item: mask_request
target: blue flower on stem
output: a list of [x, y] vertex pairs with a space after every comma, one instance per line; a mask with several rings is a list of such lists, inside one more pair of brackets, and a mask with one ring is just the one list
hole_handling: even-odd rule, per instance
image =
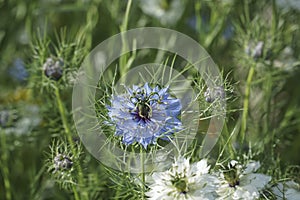
[[14, 61], [14, 62], [12, 67], [9, 70], [9, 74], [12, 78], [16, 79], [16, 80], [21, 82], [26, 80], [27, 79], [29, 75], [27, 70], [26, 69], [25, 65], [22, 59], [18, 58]]
[[116, 95], [111, 98], [111, 106], [107, 106], [109, 112], [108, 113], [111, 120], [116, 126], [115, 136], [123, 136], [122, 141], [125, 145], [129, 145], [135, 142], [142, 144], [146, 150], [149, 144], [156, 144], [157, 138], [168, 140], [168, 137], [177, 131], [181, 130], [181, 122], [179, 118], [182, 108], [180, 100], [173, 97], [168, 93], [168, 87], [160, 89], [158, 86], [151, 88], [147, 82], [142, 88], [135, 85], [131, 88], [126, 88], [127, 92], [124, 94]]

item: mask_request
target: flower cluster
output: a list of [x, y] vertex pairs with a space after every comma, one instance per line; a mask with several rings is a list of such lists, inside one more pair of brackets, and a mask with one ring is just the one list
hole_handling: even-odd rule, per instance
[[115, 136], [123, 136], [122, 142], [127, 145], [137, 142], [142, 145], [146, 149], [149, 144], [155, 144], [158, 138], [167, 140], [169, 136], [181, 129], [181, 122], [179, 118], [182, 106], [181, 105], [180, 100], [173, 97], [168, 93], [168, 87], [160, 89], [158, 85], [152, 89], [147, 82], [144, 86], [140, 87], [134, 85], [132, 89], [128, 87], [126, 94], [116, 95], [111, 98], [111, 105], [107, 107], [109, 112], [108, 113], [111, 120], [116, 126]]
[[213, 176], [208, 174], [210, 167], [205, 159], [193, 164], [190, 164], [189, 159], [182, 158], [178, 158], [173, 165], [171, 169], [165, 172], [161, 172], [153, 173], [152, 177], [154, 182], [149, 186], [150, 190], [145, 194], [152, 200], [159, 200], [166, 199], [164, 200], [183, 199], [213, 199], [213, 192], [217, 183], [218, 179]]
[[[146, 194], [150, 200], [167, 200], [172, 199], [179, 200], [183, 199], [185, 200], [200, 199], [213, 200], [217, 199], [221, 200], [250, 200], [259, 199], [262, 193], [266, 188], [270, 188], [271, 177], [260, 173], [256, 173], [260, 166], [260, 163], [255, 161], [250, 161], [243, 165], [234, 160], [230, 161], [229, 165], [218, 171], [210, 171], [210, 168], [205, 159], [190, 165], [189, 159], [181, 158], [176, 159], [172, 167], [168, 171], [162, 172], [157, 172], [153, 173], [149, 182], [149, 187], [150, 189]], [[291, 181], [287, 185], [279, 184], [275, 187], [272, 188], [272, 192], [278, 199], [282, 199], [284, 197], [288, 199], [300, 199], [299, 185]]]
[[40, 110], [40, 108], [36, 105], [26, 104], [26, 107], [24, 108], [17, 106], [14, 108], [9, 108], [9, 107], [2, 110], [0, 110], [0, 129], [4, 129], [6, 134], [11, 134], [20, 135], [29, 134], [31, 130], [39, 125], [41, 121]]

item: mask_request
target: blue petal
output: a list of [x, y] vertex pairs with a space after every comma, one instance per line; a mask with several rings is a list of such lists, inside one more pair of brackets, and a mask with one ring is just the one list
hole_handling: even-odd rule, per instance
[[148, 145], [154, 143], [152, 142], [153, 138], [154, 137], [145, 137], [147, 138], [143, 137], [141, 138], [139, 138], [138, 142], [143, 145], [144, 149], [148, 149], [147, 148]]
[[166, 93], [168, 89], [169, 88], [164, 88], [159, 91], [158, 92], [159, 95], [162, 96], [166, 95], [167, 94], [168, 96], [168, 93]]
[[146, 91], [146, 93], [148, 96], [152, 93], [152, 89], [149, 87], [148, 83], [145, 83], [144, 87]]
[[134, 137], [128, 134], [124, 134], [123, 139], [124, 140], [122, 140], [124, 144], [129, 145], [133, 143], [134, 141]]

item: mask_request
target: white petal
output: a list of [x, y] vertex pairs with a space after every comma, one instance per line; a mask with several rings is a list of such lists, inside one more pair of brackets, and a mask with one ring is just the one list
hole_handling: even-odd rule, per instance
[[199, 174], [207, 174], [209, 172], [210, 166], [208, 166], [207, 162], [208, 161], [204, 159], [202, 160], [198, 162], [197, 162], [196, 166], [197, 164], [197, 169]]
[[258, 199], [259, 197], [259, 193], [256, 188], [250, 185], [248, 185], [244, 187], [237, 187], [237, 188], [234, 194], [233, 195], [233, 199], [237, 199], [250, 200]]
[[231, 166], [233, 167], [237, 165], [238, 163], [239, 162], [235, 160], [231, 160], [230, 163]]
[[300, 195], [299, 184], [298, 184], [293, 181], [287, 181], [289, 182], [279, 183], [276, 186], [272, 187], [272, 191], [274, 195], [275, 195], [278, 200], [281, 199], [285, 198], [288, 200], [298, 200], [300, 199]]
[[251, 174], [249, 174], [242, 177], [240, 181], [241, 182], [240, 184], [244, 186], [247, 185], [251, 185], [255, 187], [259, 190], [265, 187], [266, 184], [270, 181], [271, 181], [271, 177], [263, 174], [253, 173]]
[[245, 171], [244, 169], [244, 174], [247, 174], [257, 171], [258, 168], [259, 170], [260, 164], [259, 162], [251, 161], [251, 162], [247, 164]]
[[285, 195], [288, 200], [299, 200], [300, 198], [300, 191], [298, 191], [294, 189], [288, 189], [285, 194]]

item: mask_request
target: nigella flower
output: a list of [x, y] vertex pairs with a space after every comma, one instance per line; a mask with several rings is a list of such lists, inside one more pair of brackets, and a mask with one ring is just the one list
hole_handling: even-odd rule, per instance
[[281, 7], [287, 9], [294, 9], [299, 11], [300, 9], [300, 4], [299, 0], [276, 0], [276, 3]]
[[297, 183], [293, 181], [286, 181], [288, 182], [278, 183], [276, 186], [272, 187], [272, 191], [276, 199], [280, 199], [295, 200], [299, 200], [300, 198], [300, 185]]
[[224, 28], [223, 35], [222, 33], [224, 39], [228, 40], [232, 39], [232, 38], [234, 34], [234, 27], [229, 21], [226, 25], [225, 30]]
[[259, 162], [251, 161], [244, 167], [237, 162], [233, 160], [229, 164], [227, 168], [220, 173], [219, 177], [220, 183], [219, 187], [217, 191], [220, 200], [249, 200], [258, 199], [260, 196], [260, 192], [268, 183], [271, 179], [271, 177], [263, 174], [258, 173], [254, 173], [260, 166]]
[[150, 190], [146, 194], [150, 200], [182, 200], [207, 199], [207, 200], [216, 198], [215, 193], [216, 188], [217, 178], [213, 176], [208, 174], [210, 167], [208, 165], [206, 160], [202, 160], [196, 163], [190, 164], [189, 159], [187, 159], [180, 157], [173, 164], [172, 168], [167, 171], [163, 172], [157, 172], [152, 174], [153, 183], [149, 186]]
[[294, 54], [294, 52], [292, 48], [288, 46], [289, 47], [284, 48], [281, 52], [276, 58], [274, 61], [274, 67], [278, 68], [287, 72], [290, 72], [296, 69], [297, 63], [297, 59], [293, 56]]
[[17, 59], [13, 62], [13, 66], [9, 69], [9, 73], [11, 77], [12, 77], [16, 80], [21, 82], [26, 80], [27, 79], [29, 74], [28, 73], [28, 72], [25, 67], [25, 65], [22, 59], [19, 58]]
[[157, 86], [153, 88], [146, 83], [144, 86], [140, 87], [134, 85], [132, 89], [128, 88], [126, 94], [116, 95], [111, 98], [111, 106], [107, 106], [109, 112], [108, 113], [111, 120], [116, 126], [115, 136], [123, 136], [123, 144], [129, 145], [135, 142], [142, 144], [145, 150], [149, 144], [156, 144], [157, 137], [167, 140], [169, 135], [170, 136], [181, 129], [181, 122], [179, 118], [182, 106], [181, 105], [180, 100], [173, 97], [168, 93], [168, 88], [163, 88], [161, 89]]
[[75, 165], [76, 165], [76, 161], [80, 160], [80, 155], [82, 151], [80, 145], [76, 145], [72, 147], [66, 141], [62, 140], [54, 140], [51, 145], [50, 147], [50, 151], [49, 156], [46, 163], [47, 171], [52, 177], [61, 187], [66, 188], [70, 188], [70, 186], [78, 183], [78, 178]]
[[0, 128], [1, 128], [5, 129], [5, 133], [8, 134], [12, 134], [21, 135], [30, 133], [30, 130], [39, 125], [39, 124], [41, 120], [39, 113], [39, 109], [37, 106], [33, 105], [26, 105], [23, 107], [18, 107], [15, 109], [5, 109], [0, 111]]
[[254, 60], [258, 60], [257, 59], [262, 57], [263, 55], [264, 46], [264, 42], [262, 41], [258, 41], [255, 45], [255, 43], [252, 42], [254, 41], [250, 41], [245, 50], [245, 53], [249, 56], [251, 56]]
[[13, 126], [14, 122], [16, 122], [18, 118], [18, 116], [16, 110], [1, 110], [0, 113], [0, 127], [4, 128], [11, 127]]
[[164, 25], [172, 25], [176, 23], [179, 20], [183, 13], [184, 9], [184, 5], [182, 1], [180, 0], [140, 0], [140, 6], [143, 12], [149, 15], [158, 19]]

